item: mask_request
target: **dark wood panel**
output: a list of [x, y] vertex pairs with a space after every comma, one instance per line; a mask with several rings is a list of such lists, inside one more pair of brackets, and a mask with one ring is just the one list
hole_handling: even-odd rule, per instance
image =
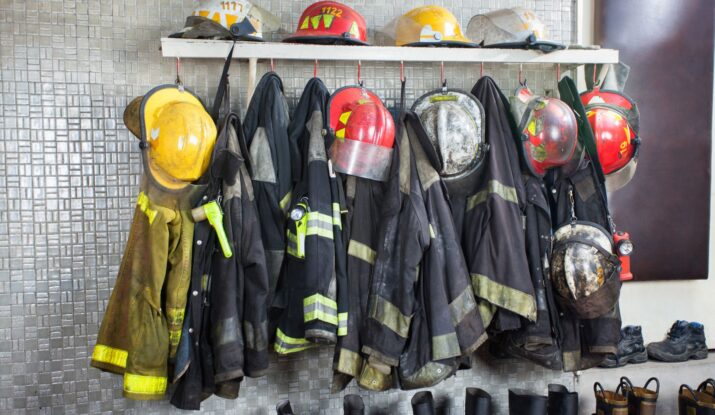
[[625, 92], [637, 101], [640, 109], [640, 134], [644, 142], [636, 176], [626, 187], [609, 195], [613, 217], [619, 228], [630, 232], [636, 247], [632, 261], [632, 269], [636, 280], [706, 279], [708, 271], [712, 117], [714, 12], [715, 3], [711, 0], [596, 0], [596, 42], [606, 47], [619, 49], [621, 60], [632, 67]]

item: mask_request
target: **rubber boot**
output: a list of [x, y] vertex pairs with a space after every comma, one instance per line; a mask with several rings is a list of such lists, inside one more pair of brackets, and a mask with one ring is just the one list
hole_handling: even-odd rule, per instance
[[465, 415], [492, 415], [491, 402], [491, 395], [482, 389], [476, 388], [466, 388], [465, 407]]
[[550, 384], [548, 387], [548, 415], [578, 415], [578, 392], [569, 392], [565, 386], [558, 384]]
[[694, 392], [689, 386], [684, 384], [680, 387], [678, 400], [679, 406], [679, 415], [715, 415], [715, 396], [707, 392], [708, 388], [708, 381], [704, 381]]
[[276, 407], [277, 415], [295, 415], [293, 411], [289, 400], [285, 400], [280, 402], [279, 402]]
[[364, 415], [365, 411], [365, 407], [362, 398], [358, 395], [350, 394], [344, 396], [343, 407], [343, 415]]
[[548, 400], [546, 396], [536, 394], [530, 391], [521, 389], [509, 389], [509, 415], [547, 415], [547, 408]]
[[715, 396], [715, 379], [710, 378], [701, 383], [701, 384], [697, 390], [701, 390], [705, 393], [710, 395]]
[[[653, 377], [648, 380], [643, 387], [634, 387], [631, 382], [627, 377], [622, 377], [621, 382], [622, 388], [628, 400], [629, 415], [656, 415], [656, 404], [659, 392], [659, 382], [657, 378]], [[648, 385], [655, 380], [656, 388], [657, 389], [653, 390], [648, 389]]]
[[596, 382], [594, 385], [594, 391], [596, 399], [596, 415], [628, 415], [628, 399], [623, 393], [621, 383], [618, 387], [615, 392], [611, 391], [605, 391], [600, 383]]
[[435, 415], [435, 408], [433, 396], [431, 392], [427, 391], [422, 391], [424, 392], [419, 392], [414, 395], [411, 400], [411, 403], [413, 411], [413, 415]]

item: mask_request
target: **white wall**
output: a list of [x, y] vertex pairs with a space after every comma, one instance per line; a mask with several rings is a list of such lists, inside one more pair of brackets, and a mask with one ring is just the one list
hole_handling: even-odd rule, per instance
[[[715, 348], [715, 203], [711, 202], [709, 252], [709, 276], [708, 280], [640, 282], [635, 281], [624, 284], [620, 301], [624, 325], [631, 324], [643, 326], [644, 341], [648, 342], [661, 340], [674, 321], [679, 320], [698, 321], [704, 324], [710, 348]], [[594, 12], [594, 0], [577, 0], [578, 31], [576, 40], [584, 44], [593, 44]], [[711, 180], [710, 198], [712, 202], [715, 193], [715, 180]], [[712, 146], [711, 173], [715, 165], [715, 146]], [[713, 129], [711, 137], [715, 136], [715, 104], [713, 110]], [[715, 77], [714, 79], [713, 96], [715, 100]], [[634, 255], [639, 255], [637, 245]]]

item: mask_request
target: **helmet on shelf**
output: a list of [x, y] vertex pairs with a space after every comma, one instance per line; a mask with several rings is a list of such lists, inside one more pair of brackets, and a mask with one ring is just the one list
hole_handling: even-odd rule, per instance
[[303, 12], [299, 19], [297, 31], [282, 41], [287, 42], [318, 44], [348, 44], [367, 45], [367, 31], [365, 19], [362, 15], [350, 7], [341, 3], [333, 1], [321, 1], [308, 6]]

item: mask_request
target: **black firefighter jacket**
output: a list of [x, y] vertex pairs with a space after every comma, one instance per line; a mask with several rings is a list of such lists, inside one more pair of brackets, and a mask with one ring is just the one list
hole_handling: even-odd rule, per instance
[[[575, 172], [558, 177], [551, 185], [552, 191], [552, 219], [555, 229], [571, 220], [571, 195], [573, 195], [573, 209], [577, 219], [598, 224], [605, 229], [612, 229], [603, 174], [597, 162], [598, 158], [592, 132], [573, 80], [566, 77], [559, 82], [559, 90], [561, 97], [577, 114], [579, 140], [590, 156]], [[566, 310], [561, 310], [561, 336], [563, 367], [566, 371], [582, 370], [598, 365], [607, 353], [616, 353], [618, 343], [620, 339], [621, 318], [617, 302], [612, 310], [599, 318], [591, 319], [578, 319]]]
[[370, 364], [384, 373], [395, 367], [402, 389], [426, 387], [436, 384], [456, 371], [460, 357], [473, 351], [487, 338], [469, 282], [469, 274], [458, 242], [445, 187], [436, 171], [441, 170], [439, 155], [432, 146], [416, 114], [409, 112], [403, 117], [400, 137], [396, 140], [390, 177], [386, 186], [379, 240], [371, 284], [367, 318], [362, 328], [363, 351], [368, 357]]
[[521, 177], [518, 155], [508, 115], [509, 108], [506, 99], [490, 77], [482, 77], [471, 91], [484, 107], [486, 119], [486, 137], [489, 147], [485, 169], [473, 195], [467, 198], [462, 231], [462, 245], [469, 269], [474, 294], [478, 301], [485, 325], [495, 332], [516, 329], [521, 326], [521, 317], [531, 321], [536, 319], [536, 301], [525, 250], [523, 213], [525, 193]]
[[267, 319], [269, 280], [254, 195], [249, 173], [249, 161], [238, 116], [232, 112], [224, 120], [216, 146], [218, 150], [211, 168], [212, 185], [200, 204], [204, 204], [220, 195], [223, 212], [223, 224], [233, 255], [227, 259], [219, 247], [215, 231], [207, 220], [196, 224], [191, 286], [189, 292], [187, 310], [175, 368], [175, 380], [178, 384], [170, 402], [175, 406], [184, 409], [200, 409], [200, 401], [213, 394], [234, 400], [238, 395], [239, 384], [244, 376], [257, 377], [263, 375], [268, 367], [268, 323]]
[[283, 261], [285, 246], [285, 221], [287, 210], [290, 205], [291, 191], [293, 183], [288, 135], [289, 115], [287, 103], [283, 93], [282, 81], [276, 73], [268, 72], [261, 79], [256, 87], [244, 119], [243, 129], [250, 152], [253, 170], [252, 175], [256, 206], [258, 210], [259, 220], [270, 280], [270, 297], [274, 295], [281, 266]]
[[293, 171], [295, 182], [286, 233], [286, 253], [279, 281], [280, 312], [275, 336], [274, 349], [280, 354], [297, 352], [321, 343], [336, 343], [337, 337], [347, 334], [347, 290], [345, 264], [345, 250], [342, 231], [342, 184], [328, 162], [326, 150], [330, 144], [326, 139], [325, 114], [329, 93], [320, 79], [314, 78], [308, 82], [294, 114], [289, 130]]

